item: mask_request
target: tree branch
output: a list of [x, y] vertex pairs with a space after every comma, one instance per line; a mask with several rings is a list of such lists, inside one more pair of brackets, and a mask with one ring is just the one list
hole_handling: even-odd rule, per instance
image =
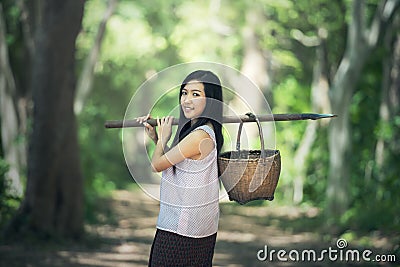
[[94, 44], [88, 56], [85, 61], [83, 69], [78, 81], [74, 107], [75, 114], [79, 114], [82, 110], [85, 102], [91, 90], [94, 76], [94, 71], [100, 52], [102, 41], [106, 30], [106, 26], [109, 19], [112, 15], [114, 11], [116, 6], [117, 0], [109, 0], [107, 8], [100, 23]]
[[386, 27], [393, 19], [396, 12], [400, 6], [400, 0], [385, 0], [380, 3], [377, 9], [369, 31], [367, 33], [367, 42], [370, 49], [375, 48], [383, 33]]
[[292, 37], [303, 45], [307, 47], [315, 47], [319, 45], [320, 45], [321, 41], [319, 37], [317, 36], [308, 36], [304, 34], [301, 30], [297, 29], [294, 29], [290, 32]]
[[349, 22], [348, 39], [348, 48], [345, 50], [350, 52], [351, 53], [360, 49], [360, 44], [364, 44], [365, 43], [363, 39], [364, 38], [365, 24], [365, 1], [363, 0], [354, 0], [353, 3], [351, 12], [352, 14], [351, 18], [352, 20], [350, 24]]
[[30, 15], [26, 6], [25, 1], [21, 0], [18, 0], [17, 3], [21, 13], [20, 17], [22, 26], [22, 28], [26, 41], [27, 46], [30, 56], [32, 56], [34, 52], [35, 48], [34, 43], [33, 32], [32, 25], [31, 25], [29, 17]]

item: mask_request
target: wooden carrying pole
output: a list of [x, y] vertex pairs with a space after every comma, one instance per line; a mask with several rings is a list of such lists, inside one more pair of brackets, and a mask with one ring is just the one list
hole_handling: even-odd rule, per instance
[[[278, 114], [260, 115], [256, 116], [260, 122], [285, 121], [308, 120], [316, 120], [324, 118], [333, 118], [338, 116], [334, 114], [326, 114], [304, 113], [300, 114]], [[142, 127], [143, 125], [135, 120], [125, 120], [123, 121], [120, 120], [116, 121], [105, 121], [105, 128], [115, 128], [138, 127]], [[257, 120], [253, 117], [248, 115], [242, 115], [238, 116], [224, 116], [222, 120], [223, 123], [231, 123], [250, 122], [254, 122]], [[157, 126], [156, 119], [150, 119], [146, 121], [151, 125], [154, 126]], [[173, 125], [178, 125], [178, 119], [174, 117], [173, 121]]]

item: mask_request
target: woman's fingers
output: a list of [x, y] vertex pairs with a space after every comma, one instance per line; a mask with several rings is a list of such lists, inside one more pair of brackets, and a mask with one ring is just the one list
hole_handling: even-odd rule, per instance
[[137, 117], [136, 120], [137, 122], [142, 123], [143, 123], [145, 117], [143, 116], [139, 117]]
[[146, 130], [152, 130], [153, 128], [149, 123], [145, 122], [142, 124], [145, 126]]
[[[155, 119], [158, 127], [159, 126], [160, 126], [168, 124], [168, 125], [172, 125], [173, 120], [173, 116], [165, 116], [160, 118], [158, 117]], [[151, 119], [151, 115], [149, 113], [148, 115], [139, 117], [136, 118], [136, 121], [140, 123], [149, 128], [153, 128], [152, 127], [147, 121], [149, 119]]]
[[[153, 126], [146, 121], [149, 119], [151, 119], [151, 115], [150, 114], [146, 114], [148, 115], [138, 117], [137, 116], [136, 121], [142, 124], [147, 135], [156, 143], [158, 139], [158, 135], [154, 125]], [[156, 122], [157, 120], [157, 125], [160, 126], [161, 124], [159, 119], [157, 116]]]
[[137, 116], [136, 121], [142, 124], [144, 124], [144, 122], [145, 122], [152, 117], [151, 116], [150, 114], [146, 114], [148, 115], [138, 117]]
[[156, 124], [159, 126], [169, 124], [167, 125], [172, 124], [173, 118], [172, 116], [164, 116], [166, 117], [161, 117], [163, 118], [159, 119], [159, 124]]

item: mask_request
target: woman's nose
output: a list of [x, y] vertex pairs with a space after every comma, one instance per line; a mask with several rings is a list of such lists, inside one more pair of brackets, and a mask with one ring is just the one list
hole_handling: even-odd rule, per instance
[[192, 101], [192, 97], [188, 96], [190, 95], [186, 95], [184, 96], [183, 97], [183, 101], [184, 103], [188, 103]]

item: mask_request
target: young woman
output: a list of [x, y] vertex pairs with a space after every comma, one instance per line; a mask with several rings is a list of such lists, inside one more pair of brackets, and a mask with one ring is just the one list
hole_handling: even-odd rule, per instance
[[222, 105], [223, 101], [221, 84], [219, 79], [216, 75], [209, 71], [198, 70], [191, 73], [184, 80], [180, 88], [180, 114], [177, 132], [170, 148], [166, 147], [172, 133], [172, 116], [157, 119], [157, 130], [145, 121], [151, 116], [138, 117], [138, 121], [144, 124], [148, 136], [155, 142], [156, 146], [152, 158], [152, 169], [157, 172], [162, 171], [162, 175], [160, 191], [160, 209], [155, 237], [152, 245], [149, 266], [212, 266], [219, 216], [219, 190], [217, 157], [223, 144], [222, 127]]

